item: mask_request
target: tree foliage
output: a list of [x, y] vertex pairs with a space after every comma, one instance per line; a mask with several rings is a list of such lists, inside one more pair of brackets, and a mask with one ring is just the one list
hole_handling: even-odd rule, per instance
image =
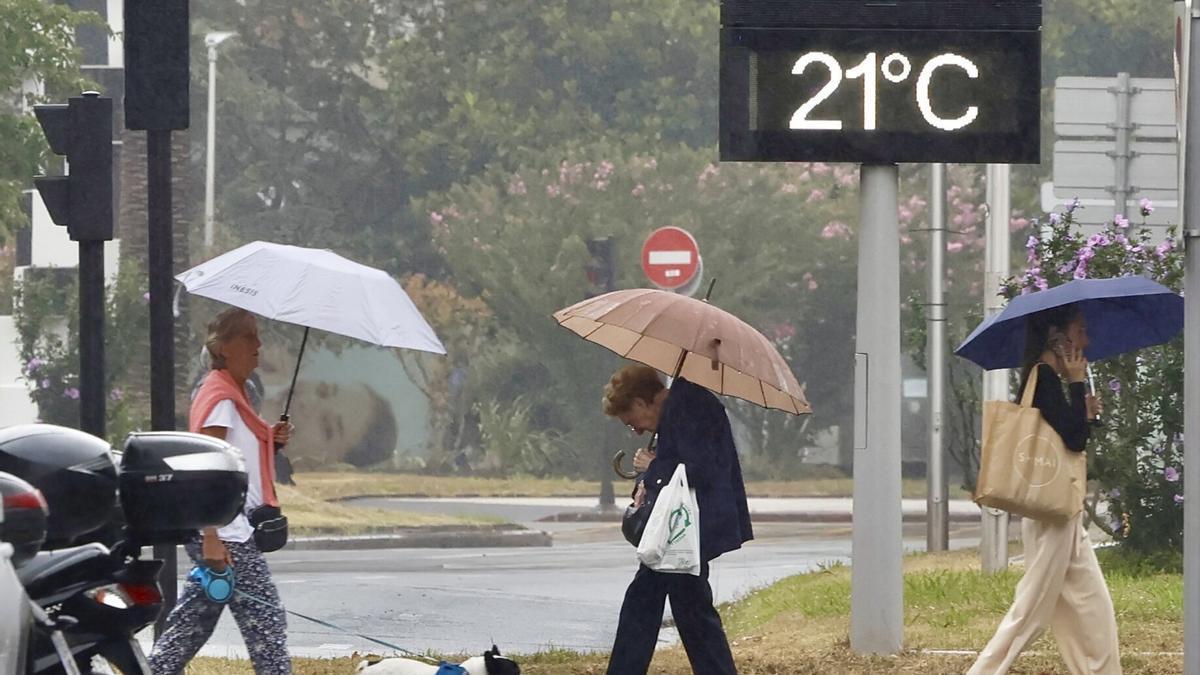
[[36, 0], [5, 0], [0, 6], [0, 92], [9, 92], [0, 101], [0, 239], [6, 239], [10, 234], [28, 223], [28, 215], [22, 207], [22, 191], [30, 187], [34, 176], [47, 158], [48, 149], [39, 125], [29, 112], [34, 103], [45, 102], [39, 91], [61, 94], [77, 93], [82, 83], [78, 69], [80, 52], [74, 45], [74, 29], [81, 24], [97, 22], [99, 18], [94, 13], [73, 11], [65, 5]]
[[[686, 228], [701, 242], [707, 277], [718, 280], [712, 301], [763, 330], [791, 363], [828, 423], [846, 422], [848, 388], [841, 386], [854, 352], [845, 337], [852, 334], [854, 276], [844, 269], [854, 260], [853, 229], [846, 216], [857, 207], [856, 172], [851, 168], [817, 164], [716, 166], [707, 152], [682, 147], [655, 153], [622, 152], [620, 148], [599, 146], [567, 154], [560, 163], [528, 166], [514, 171], [497, 169], [418, 204], [434, 226], [435, 239], [457, 281], [486, 301], [522, 359], [507, 362], [515, 371], [498, 397], [508, 402], [524, 395], [537, 425], [570, 433], [578, 444], [587, 440], [588, 428], [603, 424], [596, 393], [617, 361], [605, 358], [606, 352], [555, 326], [551, 313], [586, 296], [587, 239], [613, 236], [617, 246], [617, 287], [642, 286], [639, 249], [648, 231], [669, 224]], [[751, 439], [754, 452], [777, 459], [800, 450], [802, 420], [731, 401], [728, 408]]]
[[[22, 374], [30, 390], [30, 396], [38, 408], [40, 421], [72, 427], [78, 427], [80, 414], [77, 275], [70, 269], [43, 268], [29, 271], [17, 288], [15, 323], [19, 337]], [[144, 271], [135, 264], [122, 265], [117, 280], [107, 288], [105, 324], [105, 384], [108, 439], [118, 447], [128, 432], [149, 426], [145, 410], [125, 394], [131, 390], [130, 365], [145, 358], [144, 352], [124, 348], [136, 342], [148, 323], [148, 294], [144, 294]]]
[[[1124, 546], [1141, 553], [1182, 548], [1183, 531], [1182, 485], [1183, 475], [1183, 357], [1182, 336], [1165, 344], [1093, 363], [1099, 395], [1104, 404], [1106, 424], [1091, 432], [1089, 476], [1097, 487], [1087, 505], [1096, 523]], [[1037, 291], [1076, 279], [1142, 275], [1179, 291], [1183, 281], [1183, 255], [1171, 234], [1157, 242], [1149, 228], [1133, 228], [1127, 219], [1119, 218], [1099, 232], [1086, 237], [1074, 221], [1077, 201], [1060, 213], [1051, 213], [1041, 234], [1028, 239], [1025, 271], [1007, 282], [1002, 292], [1008, 297]], [[1142, 211], [1145, 216], [1153, 206], [1143, 199]]]

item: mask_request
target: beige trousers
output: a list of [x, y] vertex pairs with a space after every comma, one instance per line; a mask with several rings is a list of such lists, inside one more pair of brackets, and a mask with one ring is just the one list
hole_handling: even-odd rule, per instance
[[1014, 602], [994, 635], [969, 671], [967, 675], [1004, 675], [1025, 646], [1036, 639], [1047, 625], [1051, 627], [1068, 670], [1073, 675], [1108, 675], [1121, 673], [1116, 622], [1111, 598], [1083, 522], [1085, 515], [1081, 513], [1065, 523], [1055, 524], [1024, 518], [1022, 524], [1026, 571], [1016, 588]]

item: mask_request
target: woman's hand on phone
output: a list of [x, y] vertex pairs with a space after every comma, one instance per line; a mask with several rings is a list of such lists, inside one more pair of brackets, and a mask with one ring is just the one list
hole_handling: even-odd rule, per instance
[[1082, 350], [1069, 343], [1064, 344], [1059, 354], [1061, 363], [1069, 382], [1074, 383], [1078, 382], [1082, 384], [1086, 379], [1087, 361], [1083, 354]]

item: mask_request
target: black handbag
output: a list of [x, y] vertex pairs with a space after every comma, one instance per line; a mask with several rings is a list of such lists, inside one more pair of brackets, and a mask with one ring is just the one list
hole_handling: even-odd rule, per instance
[[639, 507], [631, 505], [627, 506], [622, 517], [621, 531], [625, 539], [633, 546], [638, 546], [652, 509], [652, 505], [648, 500]]
[[264, 504], [254, 509], [249, 515], [249, 521], [253, 529], [253, 535], [257, 548], [262, 552], [271, 552], [281, 549], [286, 545], [288, 537], [288, 520], [282, 513], [280, 507]]

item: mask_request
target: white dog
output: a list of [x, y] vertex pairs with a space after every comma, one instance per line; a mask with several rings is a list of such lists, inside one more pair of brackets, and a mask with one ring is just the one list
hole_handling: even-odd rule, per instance
[[[437, 666], [422, 661], [401, 657], [390, 657], [384, 658], [374, 657], [361, 661], [358, 666], [358, 672], [368, 675], [438, 675], [441, 669]], [[500, 651], [494, 644], [492, 648], [480, 656], [471, 657], [459, 665], [468, 675], [520, 675], [520, 669], [516, 662], [500, 655]]]

